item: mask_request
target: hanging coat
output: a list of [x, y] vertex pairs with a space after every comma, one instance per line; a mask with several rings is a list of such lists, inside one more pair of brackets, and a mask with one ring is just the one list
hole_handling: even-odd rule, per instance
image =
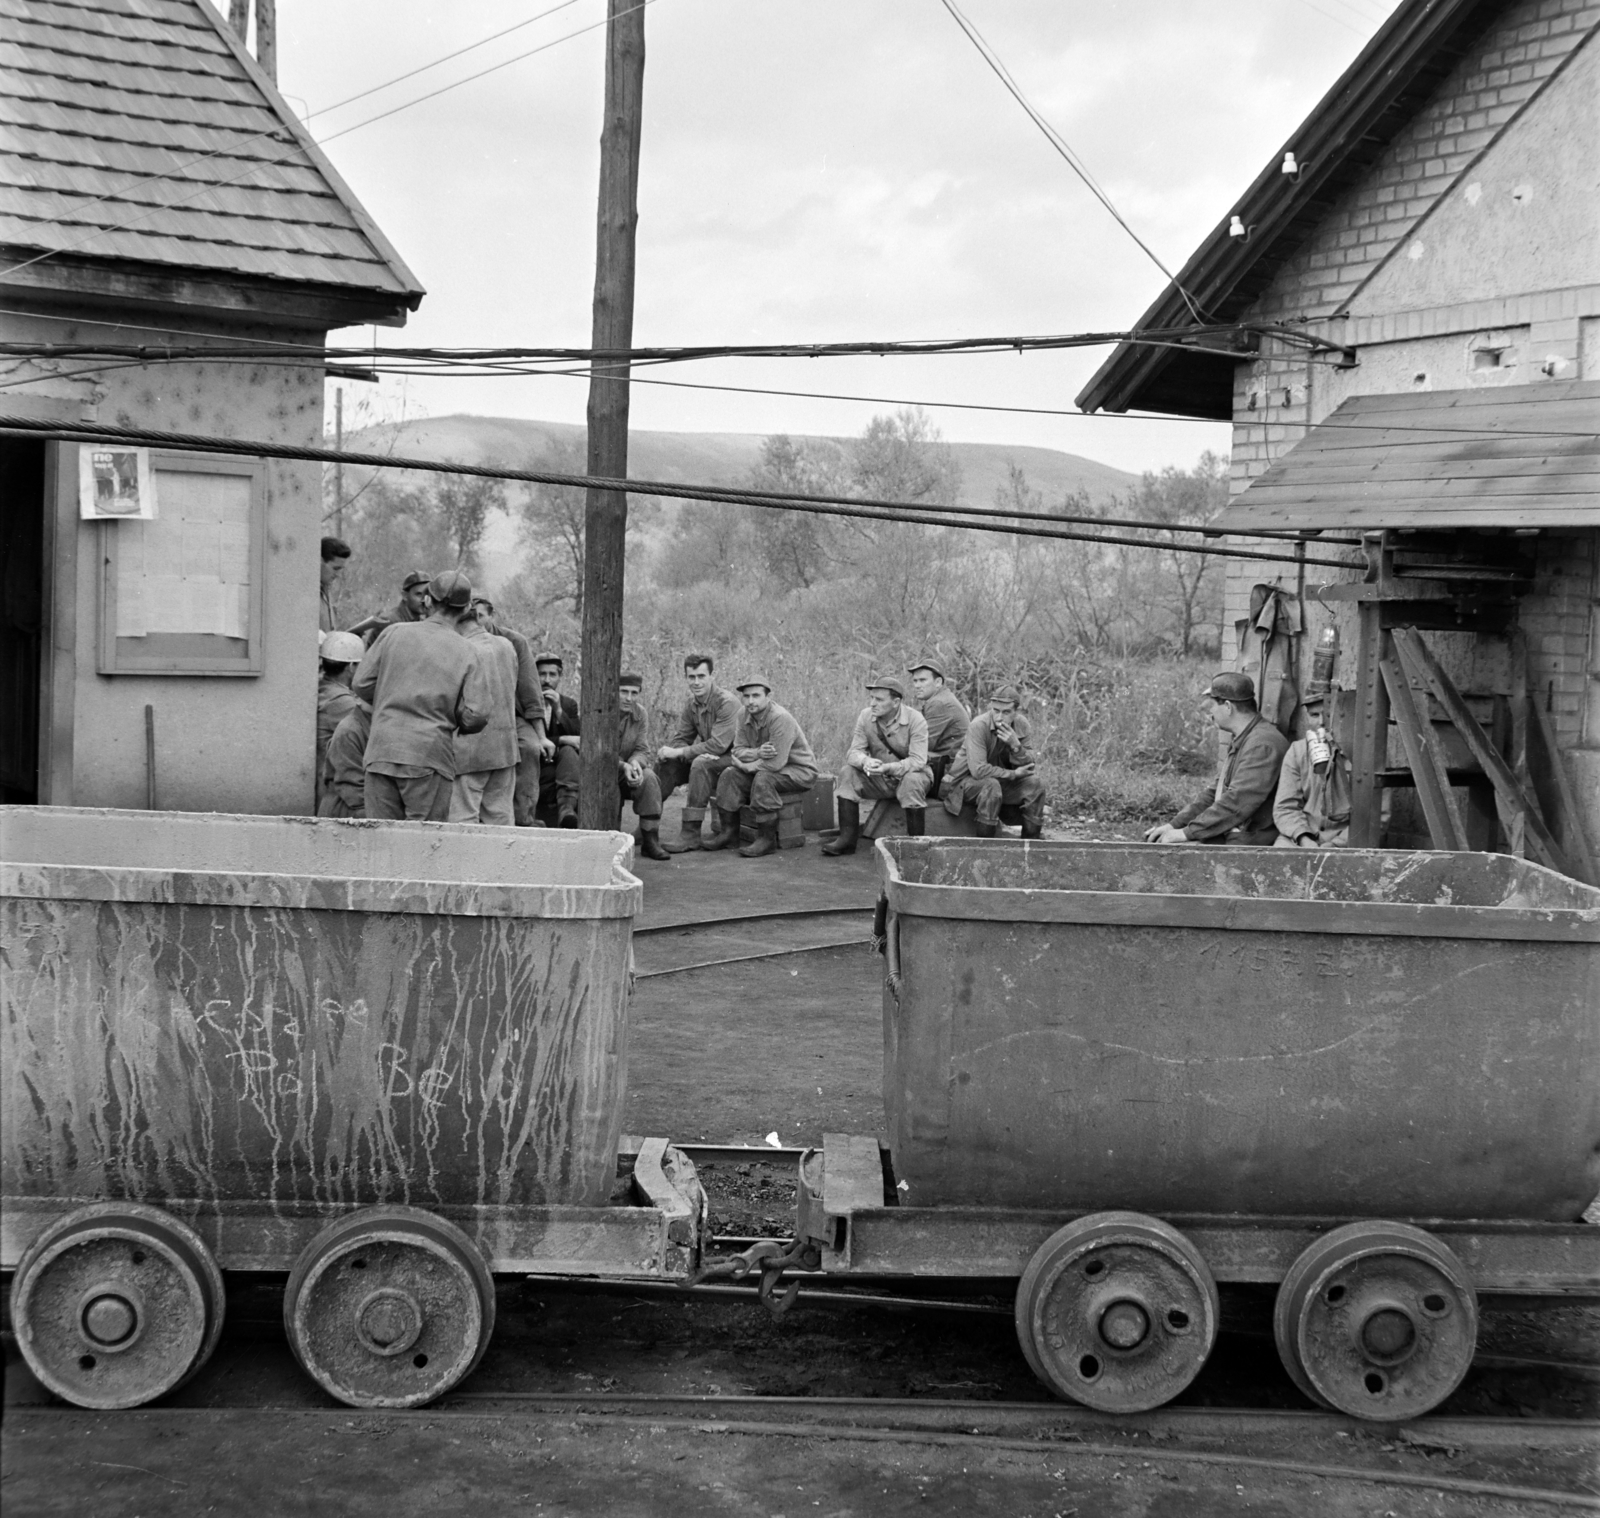
[[1252, 587], [1249, 616], [1236, 622], [1239, 670], [1250, 675], [1255, 683], [1260, 714], [1287, 736], [1292, 736], [1300, 696], [1295, 670], [1295, 641], [1303, 632], [1303, 616], [1298, 596], [1282, 587], [1260, 582]]

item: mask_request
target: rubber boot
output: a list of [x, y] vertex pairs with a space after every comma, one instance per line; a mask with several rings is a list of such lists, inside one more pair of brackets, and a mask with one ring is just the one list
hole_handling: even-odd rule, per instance
[[837, 836], [832, 842], [822, 845], [821, 853], [828, 856], [850, 855], [855, 853], [859, 836], [860, 816], [859, 802], [840, 798], [837, 804], [839, 827]]
[[912, 837], [921, 837], [926, 835], [926, 808], [904, 808], [904, 813], [907, 836]]
[[656, 861], [667, 861], [671, 856], [661, 842], [659, 834], [659, 818], [641, 818], [638, 839], [639, 851], [644, 858]]
[[979, 821], [976, 825], [976, 836], [980, 838], [992, 838], [996, 836], [998, 824]]
[[559, 829], [577, 829], [579, 825], [578, 814], [574, 811], [564, 811], [559, 815], [558, 824]]
[[1021, 838], [1025, 840], [1042, 838], [1042, 823], [1031, 823], [1025, 820], [1021, 826]]
[[745, 858], [758, 858], [778, 851], [778, 819], [774, 818], [769, 821], [762, 821], [756, 825], [754, 837], [750, 843], [740, 848], [738, 853]]
[[704, 811], [692, 816], [686, 808], [682, 816], [680, 838], [665, 845], [666, 850], [671, 854], [695, 851], [702, 849], [702, 826], [704, 818]]
[[739, 829], [738, 812], [726, 813], [714, 805], [710, 810], [714, 830], [710, 837], [703, 839], [701, 846], [704, 850], [712, 851], [724, 849], [737, 842]]

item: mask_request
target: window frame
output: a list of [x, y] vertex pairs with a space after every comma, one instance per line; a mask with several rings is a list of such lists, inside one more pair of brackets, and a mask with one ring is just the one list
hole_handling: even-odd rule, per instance
[[[99, 533], [99, 605], [98, 672], [103, 675], [167, 676], [258, 677], [264, 673], [263, 621], [267, 488], [267, 464], [261, 458], [150, 450], [152, 477], [158, 472], [247, 477], [250, 481], [249, 586], [251, 591], [246, 622], [246, 649], [243, 654], [209, 655], [196, 653], [139, 655], [120, 652], [117, 645], [119, 542], [117, 534], [126, 524], [115, 521], [86, 522]], [[156, 635], [190, 637], [194, 634]]]

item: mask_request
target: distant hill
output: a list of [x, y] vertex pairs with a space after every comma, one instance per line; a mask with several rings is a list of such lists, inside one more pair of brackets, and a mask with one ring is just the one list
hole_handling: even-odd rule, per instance
[[[357, 450], [385, 451], [481, 464], [494, 461], [515, 467], [549, 451], [554, 443], [582, 443], [585, 429], [579, 425], [510, 418], [453, 415], [370, 429], [348, 436], [347, 446]], [[1013, 463], [1025, 471], [1029, 484], [1051, 502], [1082, 489], [1096, 502], [1134, 485], [1137, 476], [1077, 455], [1040, 447], [974, 443], [949, 444], [962, 470], [964, 504], [989, 506]], [[634, 431], [630, 438], [630, 475], [676, 483], [744, 484], [758, 462], [764, 434]]]

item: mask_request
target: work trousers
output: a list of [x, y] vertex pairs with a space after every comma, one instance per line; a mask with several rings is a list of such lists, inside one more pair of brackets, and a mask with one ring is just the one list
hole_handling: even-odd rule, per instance
[[398, 777], [368, 770], [365, 774], [364, 797], [365, 813], [368, 819], [447, 821], [449, 815], [452, 787], [451, 779], [434, 772], [416, 778]]
[[702, 819], [715, 791], [719, 765], [726, 763], [726, 757], [701, 754], [688, 761], [677, 758], [659, 761], [655, 770], [660, 796], [664, 801], [680, 785], [688, 785], [684, 816], [688, 821]]
[[576, 815], [579, 808], [580, 759], [578, 747], [558, 744], [556, 758], [542, 762], [540, 768], [537, 806], [540, 813], [553, 814], [554, 821], [568, 814]]
[[835, 795], [838, 800], [856, 801], [894, 798], [905, 808], [916, 809], [925, 808], [933, 779], [932, 770], [926, 767], [909, 771], [899, 778], [883, 774], [869, 775], [855, 766], [847, 764], [840, 771], [836, 782]]
[[535, 727], [519, 719], [517, 726], [519, 760], [517, 765], [513, 802], [515, 824], [520, 827], [531, 827], [535, 825], [540, 790], [541, 758]]
[[928, 762], [932, 778], [927, 793], [930, 799], [940, 798], [943, 781], [953, 760], [954, 755], [938, 755], [930, 754]]
[[508, 766], [492, 770], [470, 771], [456, 776], [452, 784], [448, 820], [452, 822], [478, 823], [511, 827], [514, 823], [514, 801], [516, 766]]
[[[1348, 822], [1328, 826], [1322, 829], [1318, 836], [1317, 847], [1322, 848], [1348, 847]], [[1298, 847], [1296, 840], [1287, 837], [1280, 833], [1273, 842], [1273, 847]], [[1229, 835], [1229, 842], [1245, 842], [1245, 839]]]
[[726, 757], [716, 762], [722, 766], [718, 774], [715, 803], [719, 811], [731, 816], [747, 805], [758, 823], [775, 820], [780, 812], [783, 795], [807, 792], [815, 775], [808, 769], [791, 765], [780, 771], [761, 769], [752, 774], [735, 767], [731, 759]]
[[[329, 784], [324, 790], [318, 809], [317, 816], [327, 818], [351, 818], [364, 816], [364, 806], [360, 799], [360, 788]], [[353, 803], [346, 796], [345, 792], [354, 792], [357, 798]]]
[[1044, 806], [1047, 794], [1044, 782], [1036, 774], [1013, 779], [1001, 780], [993, 777], [979, 780], [967, 776], [961, 783], [964, 790], [963, 800], [970, 799], [975, 802], [978, 823], [985, 825], [998, 825], [1002, 806], [1013, 806], [1021, 809], [1026, 823], [1031, 826], [1042, 826]]
[[633, 787], [628, 785], [624, 779], [619, 782], [622, 799], [632, 803], [636, 816], [642, 820], [659, 819], [662, 811], [662, 789], [656, 771], [645, 767], [639, 786]]

